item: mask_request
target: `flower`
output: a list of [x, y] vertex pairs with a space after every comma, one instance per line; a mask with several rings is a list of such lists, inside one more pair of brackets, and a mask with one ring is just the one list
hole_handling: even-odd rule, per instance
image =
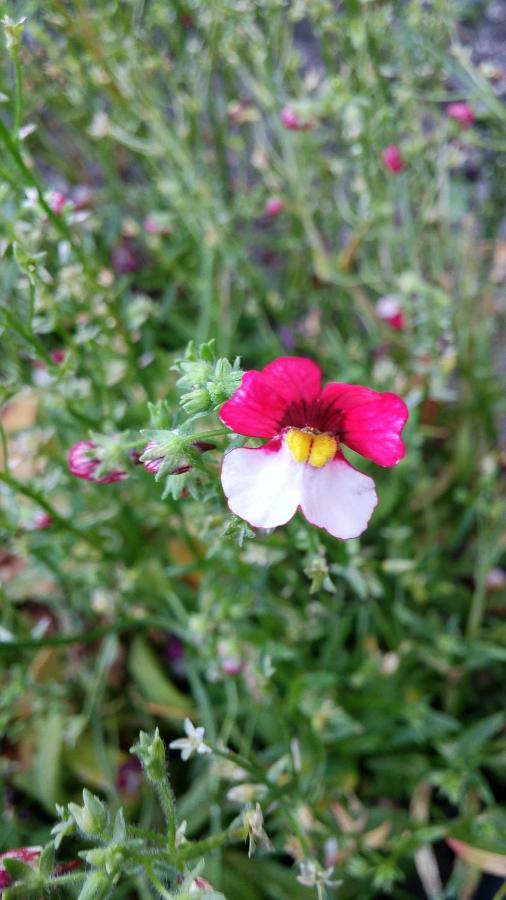
[[280, 115], [280, 119], [285, 128], [288, 130], [304, 131], [313, 129], [317, 124], [313, 121], [308, 120], [306, 121], [302, 121], [294, 109], [289, 105], [285, 105], [281, 111]]
[[401, 173], [405, 168], [400, 149], [397, 145], [389, 145], [382, 152], [381, 157], [384, 164], [392, 173], [397, 174]]
[[277, 196], [272, 196], [266, 200], [264, 211], [265, 216], [269, 218], [275, 217], [283, 210], [284, 206], [283, 200]]
[[185, 718], [184, 723], [184, 727], [187, 737], [178, 739], [170, 743], [169, 748], [174, 749], [181, 750], [181, 759], [184, 761], [188, 760], [191, 755], [195, 754], [206, 754], [212, 752], [211, 748], [205, 744], [203, 739], [205, 731], [204, 727], [195, 727], [192, 723], [189, 718]]
[[340, 450], [341, 443], [383, 467], [393, 466], [403, 458], [405, 450], [400, 434], [408, 416], [407, 407], [401, 398], [392, 393], [382, 393], [356, 385], [333, 383], [322, 389], [320, 367], [310, 359], [295, 357], [281, 357], [268, 364], [262, 371], [246, 371], [241, 385], [219, 411], [221, 420], [238, 434], [270, 440], [259, 448], [239, 448], [229, 451], [224, 457], [221, 476], [222, 484], [231, 511], [255, 527], [272, 528], [287, 523], [299, 507], [308, 521], [342, 540], [359, 536], [366, 527], [377, 501], [373, 480], [350, 465]]
[[131, 238], [127, 236], [122, 238], [119, 244], [112, 250], [111, 259], [112, 268], [119, 274], [131, 274], [136, 272], [143, 266], [143, 260], [139, 248]]
[[471, 127], [474, 123], [475, 119], [475, 114], [473, 108], [468, 103], [460, 101], [450, 103], [446, 109], [446, 113], [448, 117], [453, 119], [463, 126], [465, 128]]
[[0, 890], [13, 884], [13, 879], [2, 862], [6, 859], [15, 859], [27, 864], [31, 864], [37, 861], [42, 853], [42, 846], [32, 846], [13, 849], [0, 854]]
[[378, 299], [376, 306], [376, 312], [379, 318], [389, 325], [392, 329], [402, 331], [406, 330], [406, 317], [399, 300], [393, 295], [386, 295]]
[[27, 530], [45, 530], [51, 527], [53, 523], [52, 517], [45, 511], [39, 511], [34, 517], [30, 527], [29, 525]]
[[311, 859], [307, 859], [299, 862], [300, 873], [297, 877], [297, 881], [302, 884], [309, 887], [326, 886], [333, 887], [338, 886], [343, 882], [329, 880], [333, 872], [333, 867], [323, 869], [317, 861]]
[[101, 476], [97, 476], [97, 471], [103, 462], [96, 455], [97, 445], [92, 441], [88, 440], [76, 443], [69, 452], [67, 459], [70, 473], [78, 477], [91, 482], [104, 484], [123, 480], [129, 476], [124, 470], [118, 469], [113, 469]]

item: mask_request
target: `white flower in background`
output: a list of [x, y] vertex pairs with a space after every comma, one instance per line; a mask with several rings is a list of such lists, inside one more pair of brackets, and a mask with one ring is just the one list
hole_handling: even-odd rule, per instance
[[203, 741], [205, 731], [204, 727], [195, 727], [189, 719], [185, 717], [184, 726], [186, 737], [172, 741], [168, 746], [172, 749], [176, 749], [181, 751], [181, 757], [183, 761], [187, 760], [194, 754], [206, 754], [212, 752], [211, 748]]
[[237, 802], [243, 804], [264, 797], [267, 792], [267, 786], [263, 784], [258, 784], [246, 783], [234, 787], [229, 790], [226, 795], [227, 799], [233, 802]]
[[340, 885], [342, 881], [332, 881], [330, 877], [334, 871], [333, 867], [324, 869], [316, 860], [310, 859], [306, 859], [299, 862], [300, 873], [297, 877], [297, 881], [302, 884], [309, 887], [319, 887], [326, 886], [331, 887]]

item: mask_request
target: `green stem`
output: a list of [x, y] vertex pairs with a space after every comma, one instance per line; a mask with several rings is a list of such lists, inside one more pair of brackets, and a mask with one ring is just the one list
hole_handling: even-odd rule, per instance
[[43, 638], [25, 638], [17, 640], [0, 642], [0, 654], [15, 651], [21, 649], [38, 649], [50, 646], [63, 646], [78, 643], [92, 642], [108, 635], [134, 629], [153, 627], [161, 627], [161, 621], [154, 619], [134, 619], [116, 623], [105, 626], [80, 632], [63, 635], [54, 635]]
[[22, 72], [17, 47], [13, 51], [13, 58], [15, 73], [15, 78], [16, 86], [14, 112], [13, 129], [15, 140], [18, 142], [23, 113], [23, 91]]
[[247, 833], [247, 828], [242, 827], [223, 831], [209, 837], [180, 848], [178, 856], [181, 861], [187, 861], [202, 856], [216, 848], [226, 843], [233, 843], [245, 840]]
[[174, 796], [167, 777], [157, 785], [160, 801], [167, 826], [168, 849], [170, 854], [174, 854], [175, 850], [176, 824], [176, 817]]
[[88, 534], [75, 526], [67, 519], [62, 516], [47, 500], [45, 496], [41, 492], [18, 481], [6, 472], [0, 472], [0, 480], [6, 484], [13, 490], [33, 500], [47, 512], [56, 524], [70, 532], [75, 536], [91, 545], [97, 549], [103, 550], [103, 542], [98, 536]]
[[9, 471], [9, 454], [7, 437], [5, 431], [3, 424], [0, 419], [0, 442], [2, 453], [2, 462], [4, 470], [8, 475]]
[[173, 896], [164, 886], [157, 877], [151, 867], [144, 862], [143, 865], [144, 870], [147, 876], [160, 895], [165, 900], [173, 900]]

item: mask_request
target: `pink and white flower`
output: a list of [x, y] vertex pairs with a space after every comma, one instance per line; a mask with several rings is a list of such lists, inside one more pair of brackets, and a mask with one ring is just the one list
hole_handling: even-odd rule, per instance
[[404, 331], [407, 325], [405, 313], [399, 300], [395, 295], [386, 295], [378, 299], [376, 306], [376, 312], [379, 318], [395, 330]]
[[105, 484], [124, 480], [128, 477], [128, 473], [120, 469], [114, 469], [97, 477], [97, 471], [103, 462], [97, 455], [98, 448], [94, 441], [87, 440], [78, 442], [70, 449], [67, 459], [70, 473], [75, 476], [91, 482]]
[[220, 419], [237, 434], [270, 440], [260, 448], [235, 448], [224, 456], [221, 476], [222, 484], [231, 511], [255, 527], [272, 528], [287, 523], [299, 508], [310, 523], [322, 528], [335, 537], [345, 539], [357, 538], [365, 529], [377, 502], [374, 482], [347, 462], [340, 448], [343, 444], [383, 467], [393, 466], [403, 458], [405, 451], [400, 435], [409, 414], [403, 399], [392, 393], [382, 393], [357, 385], [331, 383], [322, 388], [320, 367], [309, 358], [281, 357], [268, 364], [262, 371], [246, 371], [240, 386], [220, 410]]
[[3, 861], [7, 859], [15, 859], [29, 865], [35, 864], [38, 860], [41, 854], [42, 850], [41, 846], [26, 847], [18, 848], [4, 852], [0, 856], [0, 890], [11, 885], [14, 880], [7, 870]]

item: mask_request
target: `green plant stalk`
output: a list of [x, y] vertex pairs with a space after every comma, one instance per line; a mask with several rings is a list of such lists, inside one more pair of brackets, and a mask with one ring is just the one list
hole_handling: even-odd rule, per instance
[[69, 520], [64, 517], [49, 503], [44, 495], [38, 490], [20, 482], [4, 471], [0, 473], [0, 480], [6, 484], [13, 490], [33, 500], [45, 510], [49, 514], [56, 524], [97, 549], [103, 550], [103, 543], [99, 537], [81, 530], [72, 524]]
[[167, 835], [168, 851], [171, 856], [176, 852], [176, 816], [174, 795], [167, 777], [160, 781], [156, 786], [163, 812], [167, 827]]
[[17, 47], [15, 46], [12, 51], [12, 56], [14, 65], [16, 85], [13, 124], [14, 139], [18, 142], [20, 141], [19, 135], [23, 114], [23, 89], [22, 70], [19, 58], [19, 53]]

